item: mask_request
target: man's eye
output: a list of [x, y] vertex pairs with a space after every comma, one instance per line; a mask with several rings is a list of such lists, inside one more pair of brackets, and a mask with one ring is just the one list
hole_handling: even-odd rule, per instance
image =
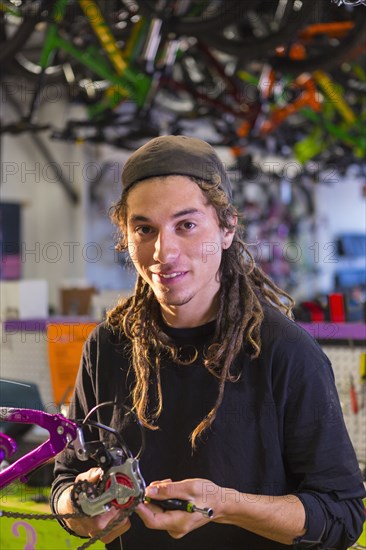
[[187, 221], [182, 224], [183, 228], [189, 230], [189, 229], [193, 229], [196, 225], [192, 222]]
[[135, 232], [141, 235], [146, 235], [150, 233], [151, 232], [151, 228], [148, 226], [140, 226], [135, 229]]

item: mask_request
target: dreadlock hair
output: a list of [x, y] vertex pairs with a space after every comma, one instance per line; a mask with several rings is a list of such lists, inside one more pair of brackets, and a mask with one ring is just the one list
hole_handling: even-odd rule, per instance
[[[295, 302], [286, 292], [282, 290], [256, 265], [253, 257], [243, 239], [243, 226], [232, 224], [238, 212], [219, 186], [194, 177], [188, 177], [200, 187], [210, 205], [214, 206], [221, 228], [236, 229], [231, 246], [223, 251], [219, 272], [220, 280], [219, 306], [216, 321], [216, 328], [212, 344], [208, 348], [204, 357], [204, 364], [208, 371], [219, 380], [218, 397], [213, 407], [192, 432], [190, 438], [194, 450], [200, 435], [212, 425], [223, 399], [225, 383], [237, 381], [241, 373], [235, 375], [231, 368], [236, 357], [244, 345], [252, 358], [257, 358], [261, 351], [261, 341], [260, 330], [263, 317], [263, 301], [270, 304], [291, 318]], [[159, 429], [155, 424], [163, 408], [160, 374], [160, 358], [167, 355], [175, 362], [179, 362], [179, 351], [158, 324], [160, 308], [154, 294], [147, 282], [138, 274], [133, 296], [119, 301], [115, 308], [108, 312], [107, 321], [112, 328], [121, 330], [130, 341], [132, 350], [131, 357], [136, 380], [132, 393], [133, 407], [142, 424], [151, 429]], [[127, 206], [128, 190], [122, 194], [121, 199], [111, 207], [111, 218], [118, 228], [117, 250], [127, 251]], [[155, 410], [148, 411], [148, 394], [151, 383], [155, 383], [157, 402]]]

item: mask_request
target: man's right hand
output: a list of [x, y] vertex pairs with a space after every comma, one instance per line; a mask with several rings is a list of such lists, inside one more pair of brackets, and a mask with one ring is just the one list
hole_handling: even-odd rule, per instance
[[[97, 516], [89, 517], [75, 518], [64, 520], [68, 527], [77, 534], [81, 536], [86, 536], [93, 537], [102, 531], [108, 524], [116, 519], [121, 512], [116, 508], [112, 507], [110, 510]], [[71, 498], [72, 485], [62, 492], [57, 504], [57, 510], [59, 514], [67, 514], [75, 512]], [[130, 522], [128, 517], [124, 519], [106, 536], [101, 538], [102, 542], [108, 543], [124, 533], [130, 528]], [[75, 482], [82, 480], [86, 480], [90, 482], [97, 483], [101, 477], [102, 471], [100, 468], [92, 468], [86, 472], [80, 474], [76, 477]]]

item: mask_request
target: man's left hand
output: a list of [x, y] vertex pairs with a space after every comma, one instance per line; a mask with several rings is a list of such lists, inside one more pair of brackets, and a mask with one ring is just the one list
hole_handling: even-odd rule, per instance
[[214, 512], [212, 519], [198, 512], [191, 513], [184, 511], [165, 511], [157, 505], [149, 503], [140, 504], [136, 510], [146, 527], [153, 529], [166, 530], [170, 536], [176, 539], [181, 538], [190, 532], [214, 520], [219, 516], [220, 501], [220, 487], [208, 480], [195, 478], [176, 482], [169, 480], [156, 481], [150, 484], [146, 490], [146, 496], [156, 500], [175, 499], [180, 499], [188, 501], [192, 503], [199, 508], [212, 508]]

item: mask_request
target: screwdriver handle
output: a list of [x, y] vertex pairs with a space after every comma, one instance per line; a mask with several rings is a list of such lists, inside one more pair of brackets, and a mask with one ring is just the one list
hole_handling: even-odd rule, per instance
[[212, 508], [199, 508], [191, 502], [187, 500], [177, 499], [172, 499], [160, 500], [147, 497], [145, 499], [146, 501], [159, 506], [165, 510], [176, 510], [185, 511], [191, 513], [198, 512], [204, 515], [209, 518], [213, 517], [213, 512]]

